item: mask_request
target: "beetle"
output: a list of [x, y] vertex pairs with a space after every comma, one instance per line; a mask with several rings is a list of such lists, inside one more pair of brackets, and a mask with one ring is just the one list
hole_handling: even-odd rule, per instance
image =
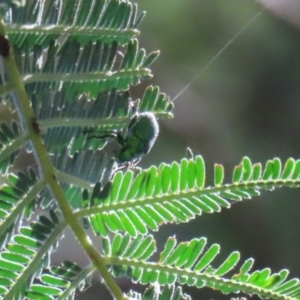
[[[158, 135], [159, 131], [159, 127], [158, 123], [154, 114], [150, 112], [144, 112], [140, 113], [137, 113], [132, 117], [124, 135], [124, 137], [121, 132], [115, 131], [109, 132], [102, 135], [92, 135], [87, 138], [98, 138], [102, 139], [111, 138], [115, 138], [117, 142], [121, 147], [120, 151], [116, 155], [116, 160], [119, 164], [124, 165], [136, 165], [141, 159], [144, 155], [148, 154], [152, 147]], [[91, 131], [85, 131], [85, 133], [89, 133]]]

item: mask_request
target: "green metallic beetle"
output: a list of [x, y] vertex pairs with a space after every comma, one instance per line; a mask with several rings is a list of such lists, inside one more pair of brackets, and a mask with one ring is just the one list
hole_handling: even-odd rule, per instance
[[116, 161], [122, 165], [126, 164], [130, 165], [131, 164], [136, 165], [141, 159], [144, 155], [148, 154], [152, 147], [157, 137], [159, 132], [159, 128], [158, 123], [153, 113], [149, 112], [141, 112], [143, 113], [138, 113], [133, 116], [129, 124], [126, 132], [124, 136], [119, 132], [114, 131], [98, 136], [94, 135], [87, 138], [99, 138], [103, 139], [110, 138], [115, 138], [118, 143], [121, 147], [120, 151], [116, 155]]

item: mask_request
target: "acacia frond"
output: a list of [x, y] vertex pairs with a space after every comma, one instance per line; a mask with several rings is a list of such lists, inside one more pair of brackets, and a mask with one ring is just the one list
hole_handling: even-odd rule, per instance
[[12, 121], [11, 128], [4, 123], [0, 124], [0, 174], [6, 174], [10, 166], [12, 166], [15, 159], [19, 152], [19, 148], [26, 143], [29, 138], [25, 135], [20, 135], [20, 130], [18, 124]]
[[10, 242], [0, 254], [0, 270], [5, 276], [5, 280], [0, 281], [0, 295], [5, 296], [5, 299], [13, 299], [17, 296], [19, 299], [23, 299], [27, 288], [36, 277], [39, 277], [43, 268], [47, 268], [50, 260], [50, 255], [53, 245], [61, 234], [66, 225], [65, 222], [59, 222], [58, 216], [52, 211], [50, 211], [50, 219], [45, 216], [40, 216], [38, 222], [32, 222], [28, 228], [23, 226], [18, 230], [18, 234], [14, 234]]
[[126, 276], [130, 278], [135, 282], [146, 284], [172, 285], [176, 283], [189, 285], [201, 288], [206, 286], [220, 291], [225, 294], [243, 292], [249, 294], [258, 294], [261, 298], [282, 299], [287, 300], [298, 299], [300, 296], [300, 283], [298, 279], [287, 279], [289, 272], [284, 269], [277, 273], [272, 274], [269, 268], [250, 272], [254, 262], [253, 258], [248, 259], [240, 264], [239, 269], [237, 265], [240, 261], [240, 254], [237, 250], [233, 252], [222, 262], [215, 267], [211, 265], [216, 265], [215, 261], [220, 251], [220, 247], [217, 243], [207, 247], [207, 238], [194, 239], [188, 242], [184, 242], [177, 244], [177, 240], [173, 237], [168, 239], [158, 261], [156, 262], [149, 262], [149, 258], [154, 254], [156, 249], [152, 235], [146, 237], [138, 236], [134, 238], [117, 234], [112, 241], [105, 239], [104, 244], [104, 249], [107, 263], [116, 277], [121, 277]]
[[222, 207], [229, 208], [233, 203], [258, 196], [261, 189], [270, 190], [284, 186], [293, 188], [300, 185], [300, 160], [296, 161], [291, 158], [287, 160], [282, 171], [281, 168], [281, 161], [277, 158], [268, 161], [264, 170], [260, 163], [252, 164], [249, 158], [245, 157], [239, 165], [234, 168], [232, 183], [224, 184], [224, 169], [222, 165], [215, 165], [214, 186], [205, 187], [206, 173], [204, 161], [201, 156], [197, 156], [193, 159], [182, 159], [180, 164], [174, 162], [170, 165], [161, 164], [158, 168], [154, 166], [136, 175], [130, 170], [125, 173], [117, 172], [112, 180], [110, 193], [106, 193], [105, 198], [101, 197], [97, 198], [97, 193], [89, 194], [90, 207], [77, 212], [77, 216], [91, 216], [91, 223], [96, 234], [107, 236], [109, 231], [115, 232], [124, 231], [133, 236], [140, 234], [147, 234], [148, 229], [156, 231], [160, 225], [170, 222], [186, 222], [203, 212], [209, 213], [220, 212]]
[[19, 47], [30, 47], [34, 44], [46, 46], [54, 39], [58, 38], [62, 34], [68, 35], [81, 43], [98, 40], [106, 43], [110, 43], [116, 41], [120, 44], [125, 44], [140, 32], [136, 29], [145, 14], [144, 12], [137, 16], [137, 5], [127, 1], [113, 0], [108, 1], [102, 0], [84, 0], [64, 1], [60, 0], [56, 1], [51, 0], [41, 1], [27, 0], [23, 7], [17, 7], [13, 6], [9, 9], [4, 10], [3, 16], [10, 42]]
[[25, 294], [28, 299], [74, 299], [74, 294], [76, 290], [83, 290], [88, 285], [90, 285], [91, 280], [91, 276], [94, 271], [93, 265], [84, 269], [83, 269], [76, 264], [70, 261], [65, 261], [59, 266], [55, 266], [48, 268], [44, 268], [38, 280], [34, 281], [29, 290], [26, 290]]
[[29, 169], [28, 171], [15, 174], [7, 174], [7, 184], [2, 185], [0, 189], [0, 249], [8, 243], [9, 243], [14, 233], [17, 231], [19, 222], [25, 214], [28, 219], [35, 208], [37, 195], [43, 189], [45, 185], [43, 181], [38, 179], [34, 171]]
[[149, 66], [157, 57], [160, 52], [152, 52], [147, 56], [144, 49], [139, 49], [138, 41], [136, 39], [128, 41], [123, 57], [119, 54], [117, 41], [111, 44], [106, 44], [99, 41], [93, 43], [91, 42], [83, 46], [75, 40], [67, 40], [61, 45], [57, 43], [53, 42], [46, 48], [35, 44], [32, 49], [20, 48], [15, 47], [15, 58], [21, 73], [29, 94], [40, 91], [42, 92], [52, 86], [60, 87], [61, 83], [65, 83], [66, 96], [71, 99], [83, 93], [87, 93], [92, 97], [96, 96], [102, 91], [111, 89], [126, 90], [132, 85], [138, 84], [140, 79], [151, 78], [152, 76]]

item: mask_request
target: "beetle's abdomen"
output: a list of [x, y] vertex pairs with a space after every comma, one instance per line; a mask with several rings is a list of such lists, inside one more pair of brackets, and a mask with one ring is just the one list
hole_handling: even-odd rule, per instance
[[128, 134], [128, 138], [133, 137], [138, 138], [144, 145], [145, 151], [144, 155], [148, 153], [152, 147], [156, 139], [159, 132], [159, 127], [156, 119], [153, 113], [145, 112], [139, 114], [136, 121], [132, 126]]
[[117, 159], [119, 163], [124, 163], [132, 161], [136, 161], [140, 160], [143, 156], [149, 152], [153, 145], [157, 137], [159, 130], [158, 124], [155, 117], [153, 113], [145, 112], [146, 113], [141, 113], [133, 117], [129, 125], [126, 137], [122, 144], [122, 148], [118, 154]]

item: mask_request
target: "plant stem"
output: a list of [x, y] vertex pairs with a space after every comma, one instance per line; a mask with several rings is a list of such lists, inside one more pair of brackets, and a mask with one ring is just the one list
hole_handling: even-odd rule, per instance
[[[36, 120], [31, 107], [28, 95], [26, 93], [22, 79], [12, 54], [12, 50], [10, 48], [8, 55], [3, 57], [4, 64], [9, 76], [10, 82], [12, 84], [18, 103], [20, 115], [19, 114], [20, 119], [23, 123], [25, 128], [28, 132], [33, 147], [37, 162], [40, 168], [41, 174], [50, 189], [60, 208], [67, 224], [71, 227], [79, 242], [99, 272], [115, 299], [121, 300], [125, 299], [121, 290], [106, 267], [103, 259], [99, 252], [94, 248], [86, 233], [75, 216], [66, 198], [63, 190], [55, 176], [55, 171], [42, 138], [36, 125]], [[5, 30], [2, 18], [0, 14], [0, 36], [5, 36]]]

